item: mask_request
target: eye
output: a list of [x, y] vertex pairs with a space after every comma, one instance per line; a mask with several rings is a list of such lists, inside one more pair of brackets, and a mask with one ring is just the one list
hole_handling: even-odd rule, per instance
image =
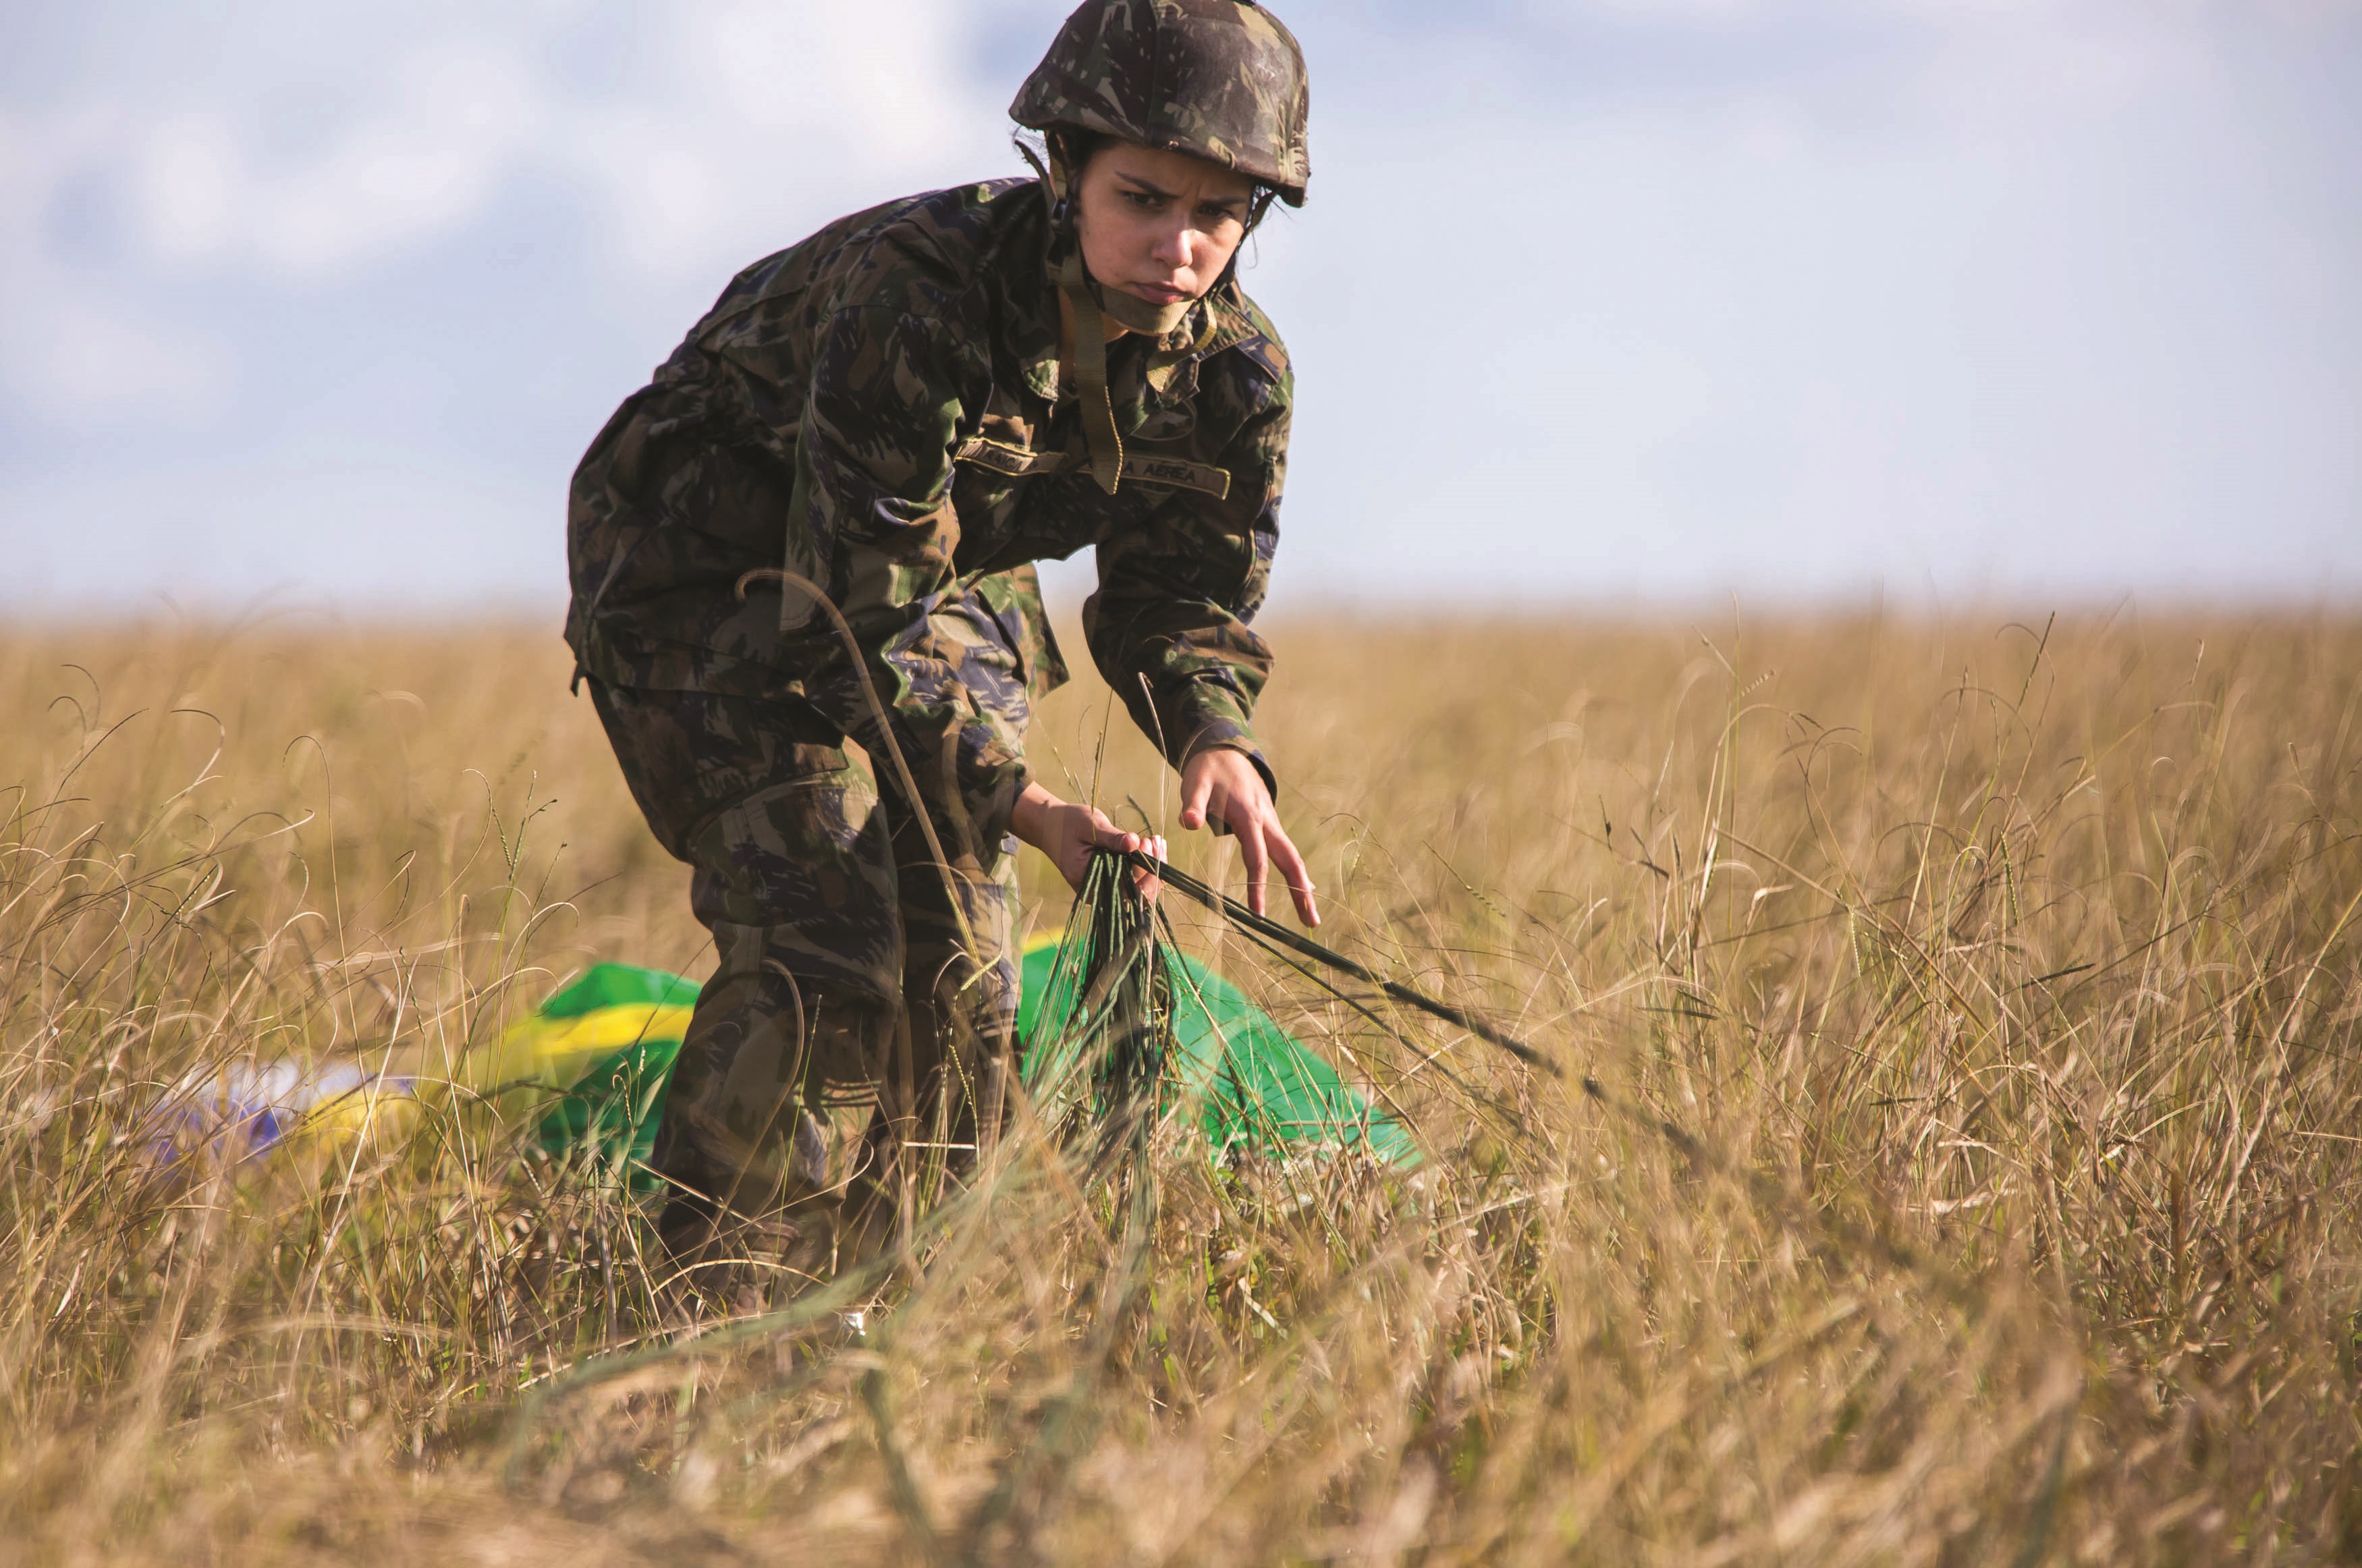
[[1135, 190], [1124, 190], [1120, 193], [1126, 201], [1143, 211], [1155, 211], [1161, 204], [1161, 198], [1151, 193]]

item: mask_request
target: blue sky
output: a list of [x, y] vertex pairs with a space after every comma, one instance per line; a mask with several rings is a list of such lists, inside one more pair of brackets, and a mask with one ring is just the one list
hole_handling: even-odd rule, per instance
[[[1282, 326], [1299, 370], [1299, 413], [1274, 603], [1847, 600], [2362, 597], [2362, 8], [2324, 0], [1722, 0], [1309, 4], [1284, 5], [1314, 69], [1312, 203], [1260, 237], [1247, 283]], [[304, 604], [371, 614], [558, 604], [564, 480], [581, 447], [737, 268], [855, 205], [969, 177], [1015, 171], [1004, 106], [1065, 8], [1026, 0], [875, 0], [860, 6], [522, 0], [508, 5], [13, 3], [0, 71], [0, 603], [21, 611]]]

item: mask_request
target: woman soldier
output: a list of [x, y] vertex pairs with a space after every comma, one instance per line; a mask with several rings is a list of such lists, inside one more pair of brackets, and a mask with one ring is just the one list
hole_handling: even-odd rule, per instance
[[[1301, 920], [1318, 923], [1311, 882], [1274, 808], [1274, 780], [1249, 723], [1273, 657], [1253, 629], [1275, 542], [1293, 383], [1277, 333], [1235, 282], [1236, 250], [1274, 198], [1300, 205], [1307, 183], [1305, 67], [1294, 37], [1251, 0], [1085, 0], [1016, 95], [1011, 118], [1043, 136], [1043, 179], [986, 182], [894, 202], [847, 217], [741, 273], [647, 386], [626, 401], [592, 444], [570, 488], [568, 640], [631, 789], [662, 845], [692, 867], [691, 907], [714, 935], [720, 966], [698, 1001], [669, 1092], [654, 1158], [674, 1191], [658, 1228], [676, 1256], [825, 1266], [833, 1252], [867, 1253], [913, 1203], [911, 1150], [974, 1149], [996, 1130], [1019, 995], [1010, 934], [1017, 839], [1078, 884], [1091, 850], [1149, 844], [1050, 792], [1026, 764], [1029, 704], [1065, 679], [1031, 563], [1095, 546], [1099, 577], [1083, 622], [1098, 669], [1182, 777], [1182, 826], [1236, 834], [1258, 911], [1267, 865], [1287, 884]], [[852, 1102], [876, 1105], [851, 1175], [832, 1187], [819, 1113]]]

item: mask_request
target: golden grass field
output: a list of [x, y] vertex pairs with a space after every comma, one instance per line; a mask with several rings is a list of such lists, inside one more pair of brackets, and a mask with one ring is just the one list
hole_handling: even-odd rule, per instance
[[[143, 1107], [193, 1067], [239, 1059], [469, 1051], [593, 957], [703, 971], [685, 878], [642, 829], [552, 629], [17, 628], [0, 637], [0, 1559], [68, 1562], [2086, 1563], [2362, 1561], [2362, 618], [2137, 613], [1948, 619], [1341, 621], [1285, 624], [1264, 728], [1330, 914], [1323, 939], [1516, 1031], [1560, 1068], [1536, 1073], [1460, 1031], [1387, 1008], [1392, 1034], [1190, 919], [1188, 931], [1297, 1029], [1403, 1106], [1434, 1158], [1417, 1177], [1319, 1162], [1213, 1167], [1176, 1128], [1163, 1140], [1144, 1275], [1131, 1269], [1121, 1217], [1049, 1147], [1018, 1139], [992, 1179], [946, 1207], [853, 1340], [819, 1309], [685, 1325], [630, 1203], [538, 1164], [480, 1107], [437, 1104], [409, 1134], [164, 1180], [138, 1134]], [[1157, 816], [1170, 795], [1087, 675], [1039, 717], [1037, 770]], [[1181, 864], [1236, 875], [1204, 841], [1175, 845]]]

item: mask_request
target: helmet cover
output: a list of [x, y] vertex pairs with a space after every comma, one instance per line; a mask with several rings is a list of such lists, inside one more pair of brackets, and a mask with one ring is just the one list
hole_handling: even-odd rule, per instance
[[1075, 128], [1201, 158], [1234, 170], [1273, 188], [1292, 207], [1303, 204], [1308, 179], [1308, 83], [1300, 46], [1276, 17], [1252, 0], [1085, 0], [1066, 20], [1043, 60], [1023, 83], [1010, 107], [1011, 119], [1031, 129]]

